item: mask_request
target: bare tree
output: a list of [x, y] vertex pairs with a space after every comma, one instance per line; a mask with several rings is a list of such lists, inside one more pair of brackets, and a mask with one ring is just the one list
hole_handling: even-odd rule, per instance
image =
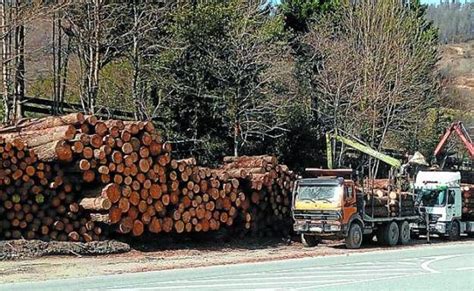
[[166, 24], [167, 19], [167, 15], [175, 5], [174, 1], [158, 1], [154, 3], [139, 0], [135, 0], [130, 5], [131, 15], [133, 15], [133, 21], [131, 21], [129, 30], [130, 40], [130, 47], [125, 54], [131, 64], [133, 69], [132, 78], [132, 95], [135, 107], [135, 118], [141, 120], [152, 119], [156, 111], [152, 109], [149, 99], [149, 93], [154, 80], [150, 72], [150, 60], [165, 48], [168, 48], [165, 39], [163, 28]]
[[22, 101], [25, 95], [25, 66], [24, 55], [25, 31], [24, 24], [29, 16], [27, 9], [31, 9], [28, 4], [21, 3], [19, 0], [13, 1], [2, 1], [2, 54], [2, 75], [3, 81], [2, 85], [3, 99], [3, 103], [5, 112], [4, 121], [21, 118], [23, 116]]
[[71, 41], [67, 34], [63, 33], [63, 24], [64, 12], [68, 7], [69, 3], [65, 3], [65, 5], [59, 9], [52, 11], [52, 38], [53, 60], [53, 110], [53, 114], [57, 114], [61, 113], [60, 103], [65, 101], [65, 97], [67, 85], [67, 80], [69, 64], [69, 60], [71, 53]]
[[215, 65], [214, 76], [220, 82], [216, 90], [206, 97], [216, 98], [216, 103], [223, 112], [224, 122], [228, 124], [229, 134], [233, 140], [233, 154], [237, 157], [243, 147], [253, 139], [278, 138], [285, 131], [286, 121], [283, 116], [286, 112], [286, 108], [292, 104], [292, 95], [280, 96], [274, 89], [274, 85], [288, 82], [290, 69], [286, 67], [288, 56], [288, 47], [271, 41], [264, 31], [264, 27], [272, 21], [267, 15], [268, 11], [262, 9], [263, 2], [258, 1], [251, 1], [244, 3], [240, 3], [236, 6], [241, 18], [230, 26], [229, 36], [218, 49], [209, 51], [212, 61]]
[[127, 16], [126, 4], [119, 3], [100, 0], [85, 0], [81, 1], [75, 1], [64, 10], [64, 23], [62, 27], [65, 32], [73, 43], [73, 48], [79, 59], [82, 71], [81, 102], [85, 112], [93, 113], [97, 110], [96, 105], [99, 88], [100, 78], [100, 70], [109, 63], [121, 56], [127, 47], [126, 39], [129, 34], [124, 29]]
[[1, 16], [2, 38], [2, 93], [3, 97], [4, 117], [4, 122], [9, 120], [10, 113], [9, 96], [10, 96], [9, 83], [8, 68], [10, 60], [9, 61], [8, 49], [9, 45], [8, 38], [9, 33], [7, 23], [8, 23], [7, 6], [7, 0], [2, 0], [1, 5]]
[[27, 32], [25, 28], [36, 20], [48, 15], [50, 13], [55, 11], [64, 4], [63, 2], [51, 4], [34, 1], [28, 1], [15, 0], [11, 1], [1, 1], [1, 21], [2, 29], [1, 33], [2, 47], [2, 89], [4, 113], [4, 121], [19, 119], [23, 117], [23, 105], [26, 92], [26, 80], [25, 56], [29, 53], [25, 51], [25, 40]]
[[[322, 58], [312, 77], [312, 84], [317, 93], [320, 113], [329, 128], [341, 128], [360, 137], [380, 152], [384, 147], [396, 147], [402, 144], [397, 140], [404, 131], [414, 132], [419, 119], [436, 101], [436, 78], [434, 67], [437, 59], [436, 36], [427, 26], [416, 10], [411, 10], [394, 0], [379, 2], [366, 0], [344, 7], [338, 14], [320, 22], [312, 28], [305, 41], [313, 50], [315, 58]], [[376, 176], [380, 162], [369, 159], [370, 175]]]
[[14, 59], [15, 67], [14, 92], [13, 101], [13, 116], [16, 120], [23, 117], [23, 108], [22, 103], [25, 96], [25, 31], [25, 27], [22, 22], [20, 13], [21, 11], [21, 5], [20, 0], [16, 0], [13, 5], [14, 5], [14, 13], [16, 21], [15, 26], [15, 34], [14, 32], [15, 40], [15, 46], [14, 44], [15, 51], [15, 55]]

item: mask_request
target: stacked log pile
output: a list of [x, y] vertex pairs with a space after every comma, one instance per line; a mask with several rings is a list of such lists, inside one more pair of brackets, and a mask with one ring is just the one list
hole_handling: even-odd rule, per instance
[[253, 235], [260, 236], [283, 235], [287, 235], [292, 223], [290, 214], [291, 204], [290, 205], [291, 192], [294, 184], [295, 176], [293, 172], [289, 170], [287, 166], [278, 164], [277, 158], [270, 156], [244, 156], [242, 157], [225, 157], [222, 169], [228, 173], [233, 173], [234, 177], [239, 179], [242, 185], [242, 193], [245, 197], [243, 211], [241, 212], [238, 220], [246, 231], [241, 231], [239, 235], [243, 236], [250, 232]]
[[395, 189], [388, 179], [375, 179], [371, 181], [365, 181], [364, 193], [365, 199], [365, 213], [374, 217], [386, 217], [409, 216], [416, 214], [415, 203], [415, 199], [413, 193], [403, 192]]
[[232, 226], [259, 234], [269, 226], [272, 231], [278, 230], [290, 220], [289, 209], [293, 176], [286, 166], [278, 165], [276, 159], [270, 156], [227, 158], [224, 166], [216, 170], [198, 166], [193, 158], [178, 161], [172, 158], [170, 144], [164, 142], [151, 122], [126, 122], [118, 120], [101, 121], [94, 116], [85, 116], [78, 113], [64, 116], [22, 121], [13, 126], [0, 128], [2, 162], [0, 166], [0, 236], [4, 238], [34, 238], [77, 241], [87, 241], [103, 239], [111, 231], [140, 237], [144, 232], [159, 233], [171, 233], [206, 232]]
[[467, 220], [471, 220], [474, 219], [474, 184], [462, 184], [461, 187], [462, 196], [463, 200], [462, 206], [463, 206], [462, 210], [463, 214], [463, 218]]

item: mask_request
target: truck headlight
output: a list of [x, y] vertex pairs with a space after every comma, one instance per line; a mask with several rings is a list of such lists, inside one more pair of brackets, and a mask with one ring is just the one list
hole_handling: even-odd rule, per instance
[[446, 224], [436, 224], [435, 227], [436, 230], [440, 232], [443, 232], [444, 233], [446, 228], [445, 225]]
[[340, 229], [340, 225], [326, 224], [324, 226], [324, 230], [327, 231], [340, 231], [341, 227]]
[[331, 225], [331, 231], [340, 231], [341, 229], [340, 225]]
[[322, 232], [322, 228], [317, 226], [310, 226], [310, 231], [315, 232]]

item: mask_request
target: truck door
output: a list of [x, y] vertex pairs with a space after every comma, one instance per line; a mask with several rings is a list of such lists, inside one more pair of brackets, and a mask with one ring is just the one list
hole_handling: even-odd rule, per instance
[[346, 224], [348, 223], [353, 214], [355, 214], [357, 211], [356, 198], [356, 194], [355, 189], [353, 184], [347, 184], [344, 186], [343, 205], [343, 223]]
[[461, 218], [462, 214], [462, 194], [459, 188], [456, 188], [453, 190], [454, 202], [455, 200], [454, 205], [453, 214], [454, 218]]
[[447, 193], [447, 197], [446, 206], [447, 204], [446, 219], [447, 221], [451, 221], [454, 217], [455, 218], [457, 213], [456, 208], [455, 190], [451, 189], [448, 189]]

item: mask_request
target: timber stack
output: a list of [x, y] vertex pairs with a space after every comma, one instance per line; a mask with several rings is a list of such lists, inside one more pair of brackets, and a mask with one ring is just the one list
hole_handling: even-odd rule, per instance
[[295, 178], [294, 173], [288, 169], [287, 165], [279, 165], [275, 156], [245, 156], [241, 157], [224, 157], [224, 165], [220, 168], [225, 172], [233, 174], [233, 177], [239, 179], [245, 200], [243, 210], [240, 214], [238, 220], [243, 228], [239, 235], [243, 236], [250, 232], [254, 236], [288, 235], [288, 231], [291, 227], [292, 221], [290, 215], [291, 206], [290, 200]]
[[237, 229], [253, 230], [256, 234], [269, 226], [275, 231], [281, 221], [289, 221], [290, 193], [294, 177], [287, 167], [277, 164], [276, 157], [266, 156], [237, 158], [218, 169], [200, 167], [193, 158], [178, 160], [172, 158], [170, 144], [163, 141], [151, 122], [111, 120], [102, 121], [93, 116], [76, 113], [60, 117], [50, 117], [22, 121], [14, 125], [0, 129], [0, 151], [2, 158], [0, 169], [0, 237], [54, 240], [87, 241], [105, 239], [110, 231], [126, 235], [141, 236], [144, 232], [159, 233], [172, 233], [206, 232], [232, 226]]
[[400, 189], [396, 189], [396, 187], [390, 183], [389, 179], [374, 179], [370, 181], [365, 181], [364, 193], [365, 199], [365, 213], [373, 217], [386, 217], [409, 216], [416, 214], [415, 201], [414, 195], [412, 193], [400, 191]]
[[462, 184], [461, 187], [462, 196], [463, 200], [462, 206], [463, 206], [462, 210], [463, 214], [462, 213], [463, 219], [469, 220], [467, 219], [474, 219], [474, 184]]

